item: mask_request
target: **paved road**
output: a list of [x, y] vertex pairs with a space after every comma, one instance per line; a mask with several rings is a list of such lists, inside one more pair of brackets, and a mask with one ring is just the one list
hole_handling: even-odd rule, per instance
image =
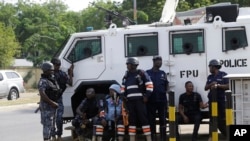
[[[0, 122], [1, 120], [0, 139], [2, 141], [43, 141], [42, 136], [42, 126], [40, 123], [40, 113], [35, 114], [34, 111], [37, 107], [37, 104], [23, 104], [25, 105], [13, 106], [6, 106], [0, 107]], [[71, 131], [64, 131], [64, 135], [63, 137], [67, 138], [71, 135]]]
[[[3, 141], [42, 141], [42, 126], [40, 123], [40, 113], [35, 114], [34, 111], [37, 107], [37, 104], [33, 103], [35, 104], [28, 104], [12, 106], [4, 106], [0, 107], [0, 119], [1, 123], [0, 136], [0, 140]], [[193, 129], [193, 125], [181, 125], [180, 128], [181, 137], [182, 141], [190, 141], [191, 139], [191, 134]], [[208, 125], [201, 125], [199, 132], [198, 141], [207, 141], [208, 137]], [[72, 141], [71, 135], [71, 131], [67, 130], [64, 130], [63, 139], [65, 141]], [[136, 141], [143, 141], [145, 140], [143, 136], [138, 136]], [[225, 141], [225, 137], [219, 136], [219, 141]], [[64, 125], [64, 127], [71, 126], [71, 124], [69, 123]]]

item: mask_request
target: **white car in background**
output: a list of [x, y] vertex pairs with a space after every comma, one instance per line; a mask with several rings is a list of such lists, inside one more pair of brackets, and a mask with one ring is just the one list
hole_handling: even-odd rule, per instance
[[24, 93], [25, 91], [24, 85], [24, 81], [22, 77], [18, 72], [11, 70], [0, 70], [0, 98], [5, 98], [6, 96], [8, 100], [12, 100], [16, 99], [20, 97], [20, 93]]

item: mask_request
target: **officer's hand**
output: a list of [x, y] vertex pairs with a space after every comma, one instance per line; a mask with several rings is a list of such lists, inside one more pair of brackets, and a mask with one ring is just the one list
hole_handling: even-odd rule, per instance
[[207, 101], [206, 103], [204, 103], [202, 108], [204, 109], [208, 107], [209, 107], [209, 105]]
[[148, 102], [148, 98], [145, 96], [143, 96], [143, 102], [146, 103]]
[[74, 75], [73, 74], [74, 65], [72, 64], [68, 70], [68, 74], [70, 75]]
[[210, 89], [214, 89], [217, 88], [217, 82], [214, 82], [210, 83]]
[[89, 120], [88, 119], [84, 119], [83, 121], [83, 125], [84, 123], [85, 125], [89, 123]]
[[52, 105], [53, 108], [58, 108], [58, 103], [57, 103], [53, 101], [51, 105]]
[[184, 123], [189, 123], [189, 118], [186, 116], [183, 117]]
[[102, 119], [101, 122], [101, 124], [105, 127], [107, 124], [106, 120], [104, 119]]

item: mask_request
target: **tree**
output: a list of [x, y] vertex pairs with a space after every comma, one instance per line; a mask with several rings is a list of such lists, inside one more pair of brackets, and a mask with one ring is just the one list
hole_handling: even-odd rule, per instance
[[11, 26], [5, 26], [5, 24], [0, 22], [0, 66], [1, 68], [5, 68], [9, 66], [13, 63], [14, 55], [20, 53], [20, 47], [15, 37], [15, 34]]
[[67, 7], [60, 1], [54, 0], [50, 0], [48, 3], [46, 2], [42, 4], [31, 3], [27, 3], [20, 1], [16, 4], [19, 12], [18, 19], [20, 22], [15, 31], [18, 36], [17, 37], [22, 46], [22, 50], [25, 54], [20, 57], [24, 57], [33, 62], [34, 66], [39, 66], [42, 62], [50, 60], [59, 48], [61, 44], [70, 33], [76, 32], [72, 23], [63, 17], [66, 15], [66, 11]]

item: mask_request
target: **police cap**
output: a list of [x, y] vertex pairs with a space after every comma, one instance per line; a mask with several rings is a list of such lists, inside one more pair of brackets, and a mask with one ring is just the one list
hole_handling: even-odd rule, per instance
[[46, 62], [42, 64], [41, 67], [41, 68], [43, 71], [44, 72], [52, 70], [54, 70], [54, 68], [53, 64], [49, 62]]
[[211, 61], [210, 59], [209, 66], [213, 66], [219, 69], [221, 68], [221, 65], [220, 60], [216, 59], [212, 59]]
[[126, 64], [139, 65], [139, 61], [138, 58], [134, 57], [131, 57], [127, 59]]

